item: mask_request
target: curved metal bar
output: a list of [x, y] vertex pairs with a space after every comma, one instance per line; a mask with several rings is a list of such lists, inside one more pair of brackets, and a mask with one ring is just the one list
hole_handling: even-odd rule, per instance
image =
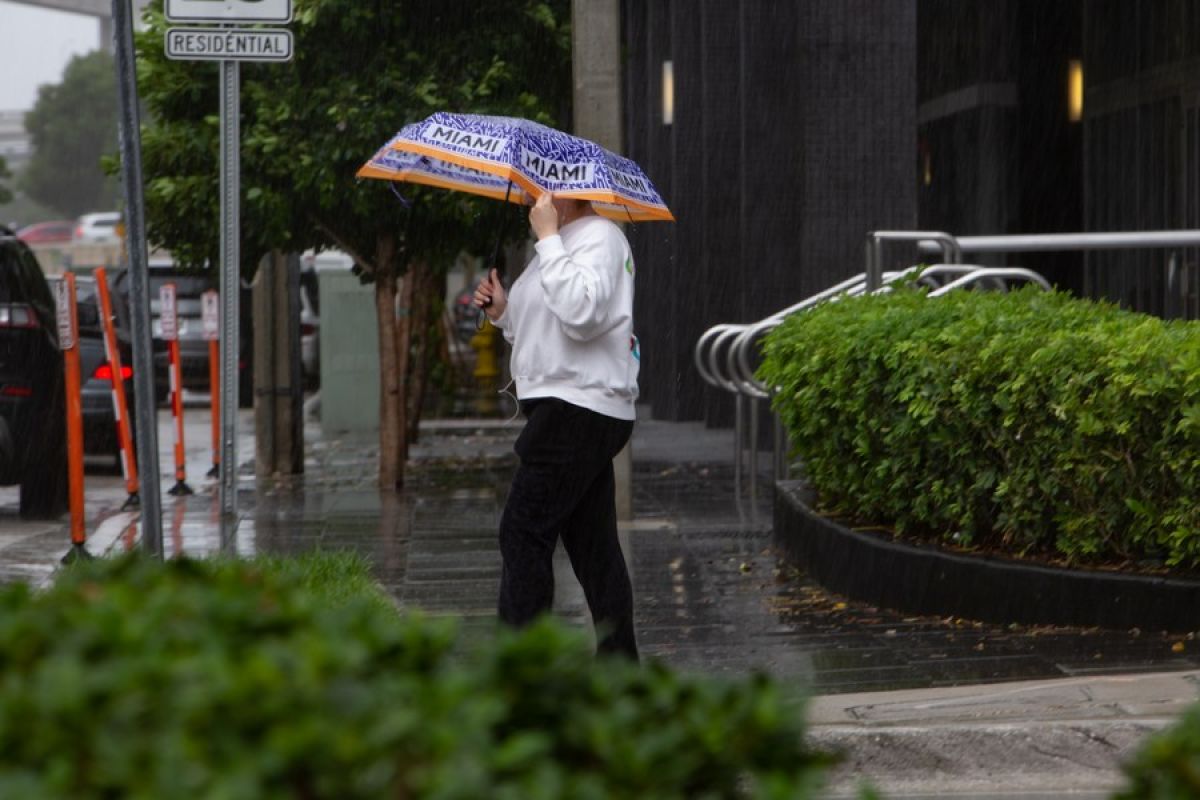
[[868, 290], [873, 291], [882, 287], [883, 242], [887, 241], [920, 243], [925, 242], [935, 242], [942, 248], [944, 263], [959, 263], [963, 259], [957, 238], [945, 231], [915, 231], [883, 230], [871, 232], [868, 236], [866, 279]]
[[718, 357], [721, 351], [721, 347], [727, 343], [731, 344], [733, 339], [745, 329], [744, 325], [730, 326], [715, 338], [708, 352], [708, 365], [711, 373], [718, 382], [720, 387], [727, 391], [740, 394], [740, 385], [725, 374], [718, 363]]
[[929, 298], [942, 296], [953, 290], [969, 285], [982, 280], [997, 278], [1008, 280], [1017, 279], [1027, 280], [1040, 286], [1043, 290], [1050, 291], [1052, 287], [1046, 279], [1037, 272], [1024, 268], [993, 268], [981, 267], [931, 292]]
[[723, 388], [718, 380], [708, 369], [705, 363], [706, 359], [704, 351], [705, 346], [709, 344], [712, 339], [729, 329], [737, 326], [727, 323], [723, 323], [711, 327], [704, 332], [698, 340], [693, 350], [693, 356], [694, 364], [704, 380], [710, 385], [719, 388]]

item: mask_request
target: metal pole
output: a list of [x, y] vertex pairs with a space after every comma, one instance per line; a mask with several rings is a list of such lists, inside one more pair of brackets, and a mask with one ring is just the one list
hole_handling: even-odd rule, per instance
[[143, 546], [150, 553], [161, 558], [163, 553], [158, 456], [157, 421], [149, 303], [148, 268], [143, 202], [143, 185], [132, 12], [128, 0], [112, 0], [112, 14], [120, 114], [119, 128], [122, 180], [125, 197], [126, 244], [130, 259], [130, 306], [136, 411], [137, 459], [141, 467], [141, 519]]
[[734, 474], [735, 492], [740, 498], [742, 491], [743, 433], [743, 413], [744, 397], [740, 392], [735, 395], [734, 458]]
[[788, 459], [790, 441], [782, 418], [778, 414], [775, 416], [776, 436], [776, 447], [778, 472], [780, 480], [787, 480], [791, 478]]
[[750, 409], [750, 446], [749, 450], [750, 486], [750, 494], [753, 508], [757, 501], [759, 420], [759, 398], [749, 397]]
[[[1200, 246], [1200, 230], [1192, 229], [1175, 230], [1106, 232], [1091, 232], [957, 237], [957, 243], [962, 253], [1039, 252], [1193, 247]], [[931, 239], [925, 239], [918, 244], [921, 252], [934, 252], [939, 246]]]
[[221, 61], [220, 143], [221, 170], [220, 178], [221, 212], [220, 242], [221, 258], [220, 289], [222, 306], [221, 323], [221, 441], [220, 500], [223, 524], [237, 513], [237, 468], [236, 429], [238, 409], [238, 360], [240, 269], [239, 236], [240, 120], [239, 61]]

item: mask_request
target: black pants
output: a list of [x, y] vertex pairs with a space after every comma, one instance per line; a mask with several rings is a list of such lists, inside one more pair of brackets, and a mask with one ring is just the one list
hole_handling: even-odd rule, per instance
[[551, 397], [521, 402], [528, 421], [514, 448], [521, 460], [500, 522], [499, 541], [503, 561], [499, 602], [499, 619], [513, 626], [523, 626], [552, 607], [554, 588], [552, 559], [557, 540], [561, 537], [574, 571], [581, 584], [597, 630], [599, 652], [619, 653], [638, 658], [634, 632], [632, 588], [617, 535], [613, 459], [629, 439], [634, 423], [609, 417]]

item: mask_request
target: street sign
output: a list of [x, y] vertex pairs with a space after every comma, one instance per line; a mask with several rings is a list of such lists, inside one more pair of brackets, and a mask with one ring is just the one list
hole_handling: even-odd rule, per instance
[[291, 31], [284, 29], [246, 28], [169, 28], [166, 35], [166, 55], [173, 60], [282, 62], [291, 61], [293, 52], [293, 39]]
[[287, 23], [292, 19], [292, 0], [166, 0], [165, 9], [167, 20], [173, 22], [219, 22], [236, 23], [240, 22]]
[[205, 340], [219, 340], [220, 336], [219, 301], [219, 294], [214, 290], [208, 290], [201, 295], [202, 311], [202, 335]]
[[169, 341], [178, 339], [178, 334], [176, 300], [176, 286], [172, 283], [167, 283], [160, 287], [159, 318], [160, 318], [161, 334], [163, 340]]
[[73, 287], [70, 281], [65, 279], [55, 283], [57, 325], [60, 349], [66, 351], [75, 347], [76, 333], [75, 324], [75, 316], [73, 312], [73, 298], [71, 294]]

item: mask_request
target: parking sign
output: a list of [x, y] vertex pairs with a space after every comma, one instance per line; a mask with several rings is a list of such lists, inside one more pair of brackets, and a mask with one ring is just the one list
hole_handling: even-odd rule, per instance
[[160, 287], [159, 315], [162, 339], [167, 341], [178, 340], [178, 334], [176, 300], [176, 287], [174, 283], [167, 283]]

